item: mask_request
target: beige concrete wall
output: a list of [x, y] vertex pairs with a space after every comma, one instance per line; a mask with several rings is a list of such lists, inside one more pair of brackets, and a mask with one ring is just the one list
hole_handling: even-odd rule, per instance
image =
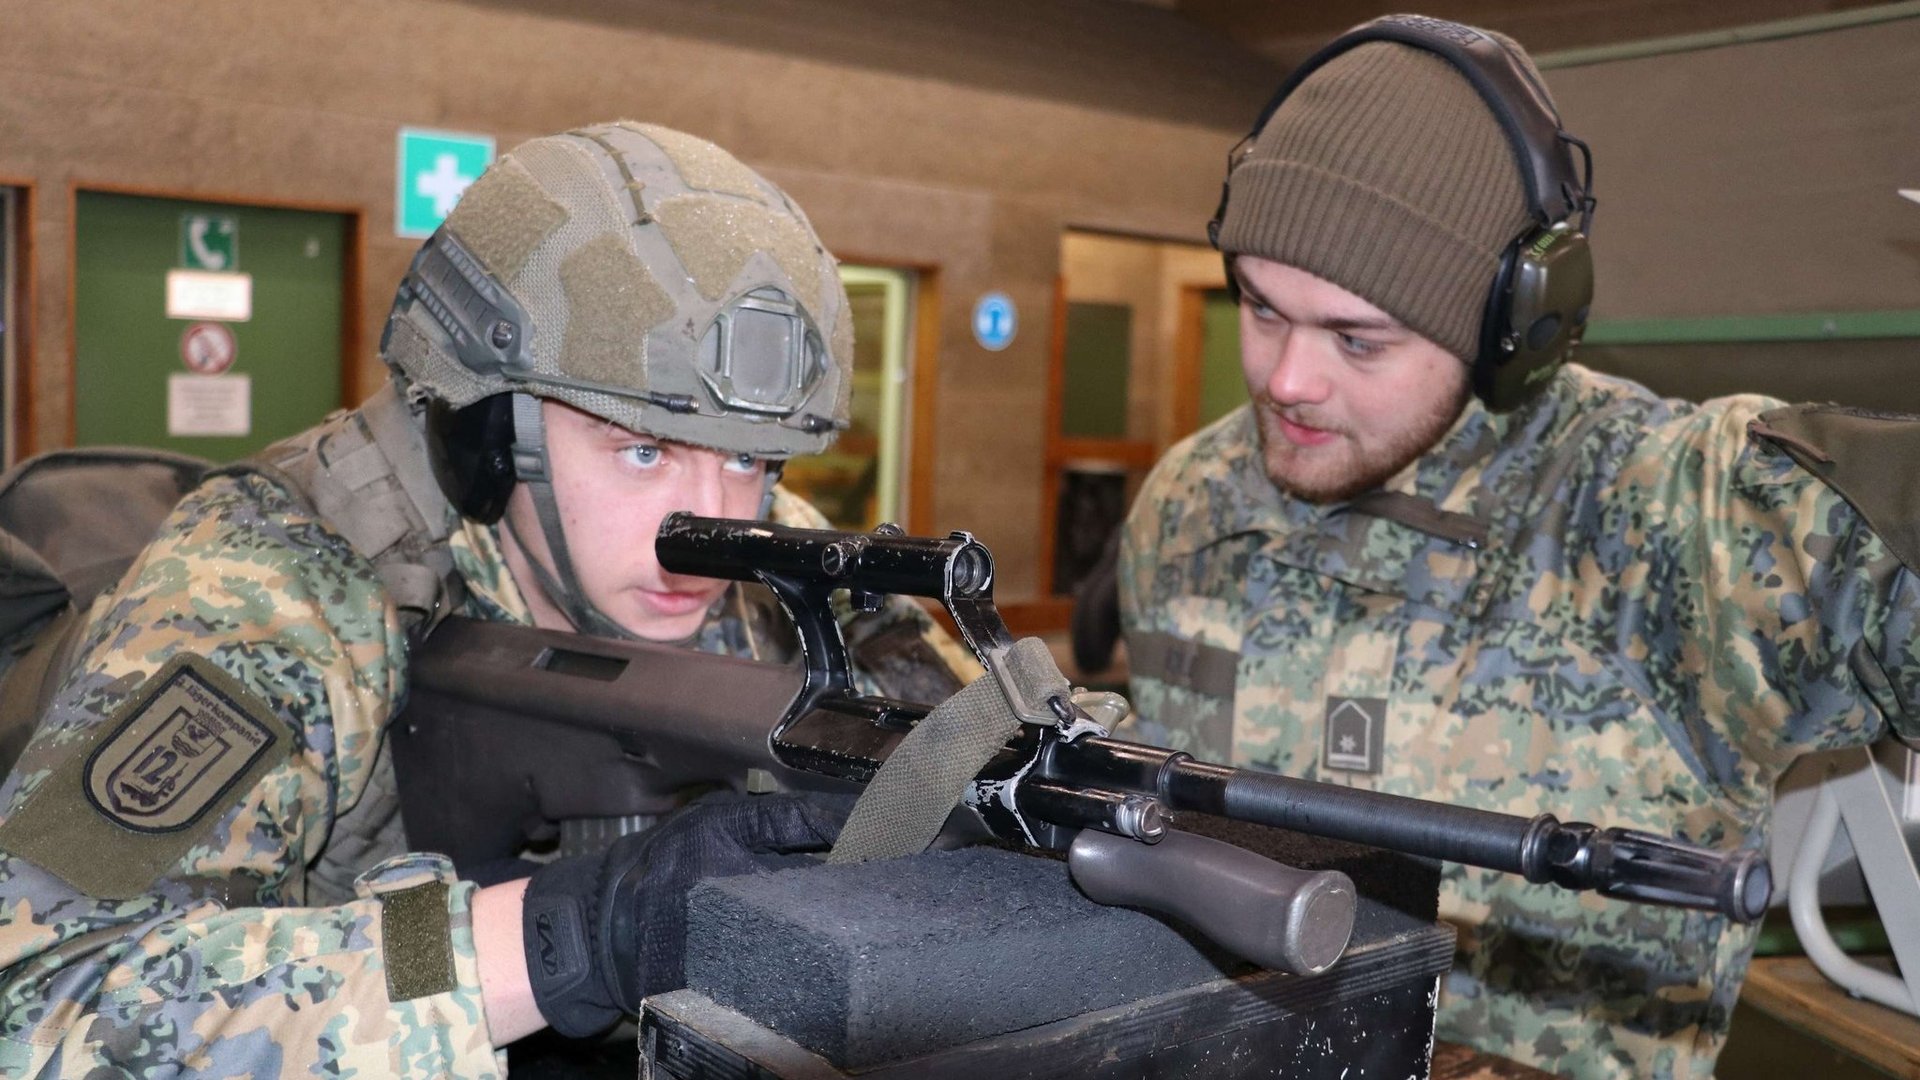
[[1594, 318], [1652, 318], [1920, 308], [1920, 207], [1895, 195], [1920, 183], [1920, 17], [1857, 28], [1545, 72], [1569, 130], [1592, 145], [1599, 207], [1594, 230], [1597, 281]]
[[[71, 439], [70, 190], [98, 183], [253, 201], [344, 204], [365, 213], [367, 242], [360, 298], [364, 347], [373, 349], [393, 288], [414, 246], [391, 232], [395, 130], [405, 124], [492, 133], [504, 148], [525, 137], [619, 115], [659, 122], [713, 138], [790, 189], [831, 247], [850, 259], [937, 267], [941, 283], [937, 379], [933, 527], [974, 529], [997, 551], [1004, 597], [1018, 599], [1035, 591], [1049, 314], [1065, 226], [1197, 240], [1215, 199], [1223, 154], [1276, 79], [1270, 67], [1159, 10], [1085, 0], [971, 0], [909, 5], [871, 0], [746, 0], [705, 6], [667, 0], [495, 3], [446, 0], [330, 0], [326, 4], [225, 0], [162, 4], [143, 0], [0, 0], [0, 177], [35, 187], [30, 429], [40, 449]], [[967, 315], [977, 295], [997, 287], [1019, 304], [1024, 329], [1010, 348], [993, 354], [972, 343]], [[368, 393], [381, 373], [369, 362], [358, 390]]]

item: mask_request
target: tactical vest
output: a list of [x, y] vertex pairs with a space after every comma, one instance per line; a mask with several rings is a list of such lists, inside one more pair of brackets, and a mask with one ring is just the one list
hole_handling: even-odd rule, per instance
[[462, 520], [442, 492], [431, 468], [423, 428], [391, 381], [358, 409], [334, 413], [316, 427], [274, 444], [248, 460], [216, 471], [214, 475], [261, 474], [279, 484], [372, 562], [412, 641], [418, 641], [464, 601], [465, 589], [454, 567], [449, 541]]
[[[465, 587], [455, 569], [449, 541], [461, 520], [432, 473], [423, 429], [394, 383], [389, 382], [357, 410], [334, 413], [316, 427], [274, 444], [248, 460], [217, 472], [221, 475], [260, 474], [277, 482], [372, 562], [413, 645], [464, 602]], [[384, 738], [377, 741], [375, 762], [359, 801], [336, 814], [318, 859], [306, 868], [307, 903], [318, 905], [338, 904], [354, 897], [354, 880], [364, 868], [407, 850], [394, 768]]]
[[[179, 499], [208, 476], [258, 474], [274, 481], [372, 561], [412, 643], [417, 642], [464, 601], [465, 587], [456, 571], [448, 541], [461, 521], [432, 476], [424, 434], [391, 382], [357, 410], [336, 412], [309, 430], [274, 444], [247, 461], [214, 470], [196, 459], [150, 450], [67, 450], [37, 457], [0, 478], [0, 696], [0, 769], [11, 767], [71, 666], [89, 602], [118, 582]], [[307, 869], [308, 903], [329, 904], [352, 899], [356, 874], [382, 858], [406, 850], [393, 768], [383, 742], [362, 798], [337, 816], [318, 861]]]

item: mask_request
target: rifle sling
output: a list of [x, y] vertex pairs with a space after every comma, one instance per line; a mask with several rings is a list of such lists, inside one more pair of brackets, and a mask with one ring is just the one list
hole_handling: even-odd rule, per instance
[[[834, 863], [858, 862], [917, 854], [930, 845], [978, 772], [1018, 730], [1020, 723], [994, 675], [989, 672], [936, 707], [911, 730], [882, 765], [858, 801], [827, 860]], [[1013, 644], [1006, 664], [1026, 701], [1039, 703], [1072, 690], [1043, 641], [1028, 637]]]

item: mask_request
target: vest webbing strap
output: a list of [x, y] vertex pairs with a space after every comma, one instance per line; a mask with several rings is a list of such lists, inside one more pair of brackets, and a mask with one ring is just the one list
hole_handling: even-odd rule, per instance
[[1214, 698], [1230, 701], [1235, 697], [1239, 656], [1237, 651], [1182, 638], [1164, 632], [1142, 632], [1132, 636], [1128, 641], [1130, 669], [1137, 675], [1146, 676]]
[[397, 389], [390, 382], [357, 410], [336, 414], [320, 426], [272, 445], [253, 458], [219, 472], [263, 474], [287, 489], [373, 563], [411, 638], [417, 642], [464, 599], [464, 589], [454, 568], [448, 541], [459, 520], [432, 473], [423, 431]]

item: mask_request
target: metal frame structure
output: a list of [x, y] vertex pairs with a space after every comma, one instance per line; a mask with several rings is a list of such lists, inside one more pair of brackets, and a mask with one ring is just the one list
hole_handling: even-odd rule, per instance
[[[1903, 781], [1883, 758], [1864, 746], [1833, 755], [1793, 862], [1788, 881], [1788, 904], [1793, 926], [1809, 959], [1826, 977], [1851, 994], [1920, 1017], [1920, 871], [1904, 834], [1898, 797]], [[1837, 944], [1825, 923], [1819, 896], [1820, 874], [1843, 823], [1882, 920], [1901, 974], [1891, 974], [1852, 959]]]

